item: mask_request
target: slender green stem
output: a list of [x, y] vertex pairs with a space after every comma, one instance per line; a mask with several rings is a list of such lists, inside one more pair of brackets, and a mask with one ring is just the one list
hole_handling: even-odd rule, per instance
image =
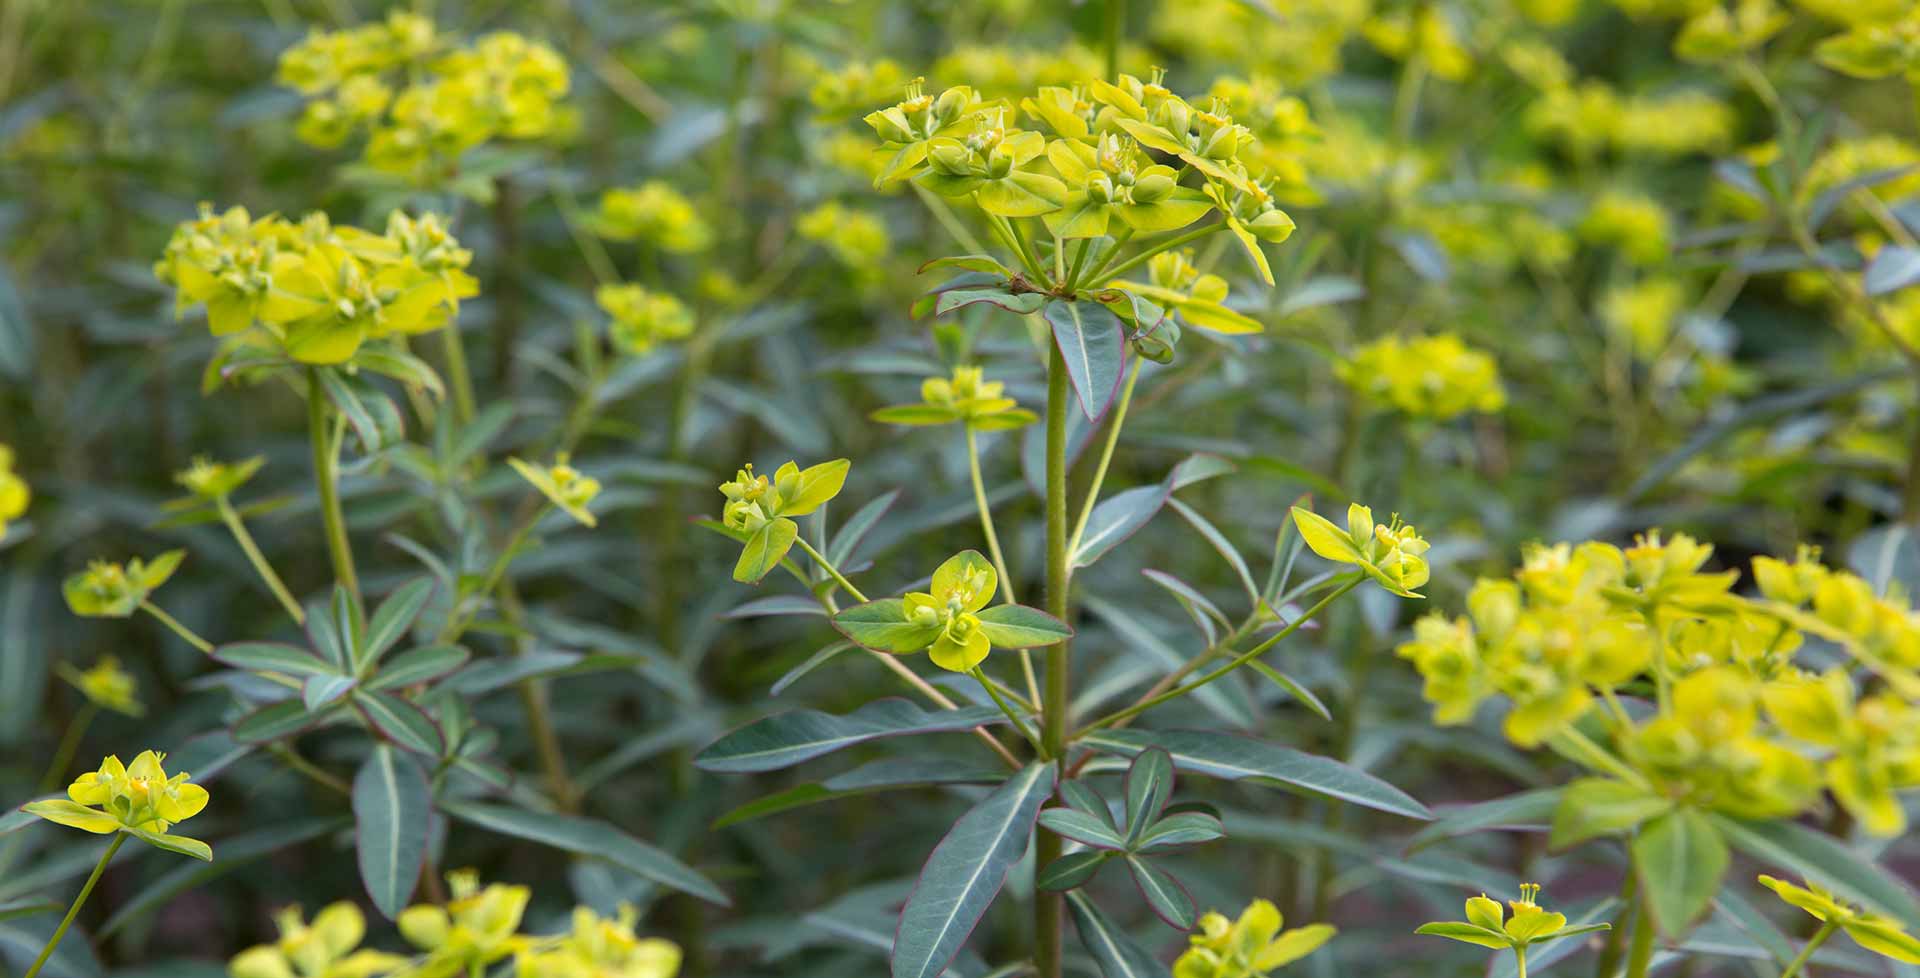
[[848, 593], [853, 599], [862, 603], [867, 603], [869, 599], [840, 572], [827, 558], [816, 550], [802, 537], [796, 537], [796, 543], [836, 584]]
[[1517, 974], [1517, 978], [1527, 978], [1528, 973], [1527, 964], [1527, 951], [1525, 946], [1519, 946], [1514, 948], [1516, 956]]
[[1076, 737], [1101, 729], [1136, 715], [1164, 702], [1177, 698], [1205, 686], [1257, 658], [1298, 629], [1334, 601], [1353, 589], [1364, 579], [1364, 575], [1355, 574], [1342, 585], [1324, 596], [1292, 622], [1264, 641], [1220, 667], [1190, 682], [1153, 696], [1142, 699], [1130, 706], [1092, 722], [1077, 732]]
[[[491, 565], [480, 587], [472, 593], [477, 597], [491, 594], [501, 583], [511, 563], [523, 544], [527, 535], [554, 506], [551, 502], [543, 502], [520, 521]], [[458, 639], [471, 625], [478, 610], [471, 608], [451, 619], [439, 638], [441, 643], [450, 643]]]
[[1577, 749], [1581, 756], [1577, 759], [1603, 770], [1628, 783], [1642, 787], [1650, 787], [1646, 777], [1623, 762], [1611, 751], [1596, 743], [1575, 727], [1569, 726], [1553, 736]]
[[1185, 245], [1227, 228], [1229, 226], [1223, 221], [1212, 223], [1161, 242], [1126, 260], [1110, 270], [1106, 270], [1095, 276], [1086, 288], [1097, 288], [1102, 286], [1150, 260], [1157, 255]]
[[[1060, 621], [1070, 621], [1067, 476], [1067, 414], [1071, 397], [1064, 359], [1057, 345], [1050, 345], [1045, 440], [1047, 573], [1046, 596], [1048, 611]], [[1067, 740], [1067, 712], [1070, 695], [1069, 644], [1064, 640], [1046, 649], [1041, 741], [1044, 757], [1063, 759]], [[1042, 978], [1062, 978], [1063, 904], [1060, 894], [1037, 894], [1035, 901], [1035, 965]], [[1045, 866], [1060, 856], [1063, 846], [1060, 836], [1042, 827], [1036, 838], [1037, 865]]]
[[1135, 387], [1145, 361], [1145, 357], [1135, 356], [1122, 390], [1118, 403], [1109, 424], [1109, 430], [1091, 482], [1086, 491], [1083, 504], [1068, 541], [1068, 551], [1070, 555], [1077, 552], [1087, 525], [1099, 499], [1099, 494], [1108, 471], [1129, 409]]
[[450, 323], [441, 330], [444, 355], [447, 363], [457, 416], [462, 424], [471, 423], [475, 414], [475, 395], [462, 339], [456, 323]]
[[287, 744], [283, 743], [272, 746], [273, 753], [290, 768], [323, 787], [344, 797], [350, 797], [352, 792], [351, 787], [344, 781], [314, 764]]
[[1089, 246], [1092, 239], [1081, 238], [1076, 243], [1074, 257], [1065, 277], [1065, 286], [1068, 291], [1072, 291], [1081, 278], [1088, 253], [1093, 249]]
[[1047, 272], [1016, 223], [998, 215], [989, 214], [990, 223], [997, 229], [1006, 245], [1015, 252], [1023, 266], [1034, 279], [1034, 284], [1044, 287], [1050, 283]]
[[979, 683], [996, 705], [1009, 720], [1016, 731], [1038, 750], [1040, 746], [1039, 740], [1021, 719], [1013, 707], [1002, 694], [999, 684], [990, 679], [978, 665], [968, 671]]
[[1119, 81], [1119, 72], [1120, 53], [1127, 14], [1126, 0], [1106, 0], [1105, 21], [1106, 60], [1105, 71], [1109, 81]]
[[1655, 944], [1655, 932], [1647, 901], [1643, 893], [1635, 897], [1634, 932], [1628, 956], [1626, 978], [1647, 978]]
[[72, 761], [85, 732], [100, 709], [90, 700], [76, 712], [69, 722], [55, 753], [39, 785], [39, 790], [43, 792], [51, 790], [59, 785]]
[[1106, 251], [1099, 255], [1093, 265], [1093, 270], [1083, 278], [1076, 278], [1074, 284], [1078, 287], [1082, 282], [1099, 280], [1118, 257], [1123, 247], [1132, 237], [1134, 229], [1128, 225], [1122, 227], [1114, 236]]
[[1834, 933], [1838, 926], [1836, 921], [1830, 919], [1824, 921], [1795, 958], [1789, 962], [1781, 974], [1779, 978], [1794, 978], [1811, 958], [1814, 952]]
[[296, 624], [304, 625], [305, 613], [255, 542], [240, 515], [225, 495], [216, 499], [216, 506], [221, 518], [256, 571]]
[[64, 917], [35, 961], [25, 974], [24, 978], [34, 978], [42, 969], [60, 943], [113, 857], [128, 836], [122, 832], [116, 832], [112, 841], [104, 852]]
[[1624, 939], [1630, 927], [1635, 910], [1635, 900], [1637, 877], [1630, 867], [1624, 875], [1619, 894], [1623, 907], [1607, 934], [1596, 964], [1594, 978], [1616, 978], [1624, 949]]
[[309, 437], [311, 442], [314, 472], [330, 555], [337, 582], [348, 589], [357, 606], [360, 596], [360, 589], [338, 491], [337, 464], [338, 447], [329, 430], [327, 419], [327, 400], [323, 389], [319, 367], [310, 367], [308, 399]]
[[139, 607], [155, 617], [181, 638], [203, 653], [211, 653], [215, 646], [156, 605], [142, 599]]
[[[973, 493], [991, 558], [999, 577], [1003, 603], [1012, 604], [1017, 603], [1014, 580], [1008, 568], [998, 537], [985, 489], [975, 429], [970, 424], [965, 426], [965, 435]], [[1030, 650], [1020, 649], [1020, 659], [1030, 702], [1039, 703], [1041, 696]]]
[[941, 225], [959, 244], [973, 254], [985, 254], [987, 250], [977, 238], [962, 224], [946, 201], [916, 182], [909, 181], [909, 184]]

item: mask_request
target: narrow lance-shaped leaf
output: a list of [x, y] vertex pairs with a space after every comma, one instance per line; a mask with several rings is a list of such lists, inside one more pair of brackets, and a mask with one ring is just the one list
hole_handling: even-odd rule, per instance
[[419, 878], [426, 855], [431, 804], [430, 789], [420, 768], [389, 745], [377, 745], [357, 772], [352, 789], [352, 802], [356, 823], [356, 852], [361, 876], [374, 906], [391, 920], [407, 905]]
[[695, 759], [695, 765], [704, 770], [731, 773], [748, 773], [781, 769], [872, 739], [923, 733], [958, 731], [1007, 721], [995, 706], [967, 707], [955, 710], [928, 711], [902, 698], [876, 700], [848, 714], [836, 715], [810, 710], [793, 711], [768, 717], [733, 731], [703, 750]]
[[1205, 731], [1100, 730], [1086, 736], [1082, 742], [1095, 749], [1128, 757], [1155, 746], [1166, 750], [1178, 768], [1199, 774], [1232, 780], [1269, 779], [1378, 810], [1424, 820], [1433, 818], [1427, 807], [1390, 784], [1365, 771], [1335, 760], [1246, 737]]
[[1043, 307], [1043, 316], [1050, 325], [1055, 345], [1062, 358], [1084, 414], [1090, 420], [1097, 420], [1105, 413], [1119, 387], [1125, 359], [1125, 347], [1120, 320], [1110, 310], [1096, 302], [1076, 301], [1050, 301]]
[[579, 855], [603, 860], [658, 883], [721, 906], [729, 905], [728, 899], [711, 881], [669, 854], [606, 823], [588, 818], [530, 811], [503, 805], [442, 801], [440, 808], [454, 818], [487, 830], [546, 845]]
[[1099, 910], [1084, 893], [1074, 892], [1066, 895], [1066, 901], [1074, 920], [1077, 933], [1081, 942], [1100, 969], [1102, 978], [1165, 978], [1167, 970]]
[[1020, 771], [961, 817], [931, 854], [901, 914], [893, 948], [891, 972], [893, 978], [935, 978], [947, 968], [1003, 886], [1010, 867], [1023, 856], [1041, 806], [1053, 792], [1057, 767], [1050, 763], [1036, 763]]

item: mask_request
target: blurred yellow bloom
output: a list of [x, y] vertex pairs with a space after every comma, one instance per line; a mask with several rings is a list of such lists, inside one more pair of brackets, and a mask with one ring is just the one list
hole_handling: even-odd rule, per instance
[[922, 382], [922, 403], [881, 408], [873, 413], [873, 419], [885, 423], [912, 425], [932, 425], [962, 422], [979, 431], [1009, 430], [1033, 423], [1038, 417], [1033, 411], [1017, 408], [1015, 400], [1003, 396], [1004, 383], [985, 381], [982, 367], [956, 366], [949, 378], [931, 377]]
[[366, 931], [363, 914], [354, 904], [341, 900], [322, 909], [309, 925], [298, 906], [285, 907], [274, 915], [279, 935], [275, 943], [253, 946], [233, 958], [228, 967], [230, 978], [364, 978], [397, 972], [408, 962], [406, 956], [370, 949], [358, 949]]
[[1282, 931], [1283, 917], [1272, 902], [1259, 898], [1251, 902], [1236, 919], [1230, 920], [1218, 912], [1208, 912], [1198, 921], [1199, 933], [1189, 936], [1190, 946], [1175, 962], [1172, 978], [1258, 978], [1311, 954], [1336, 935], [1335, 927], [1323, 923]]
[[570, 457], [565, 453], [560, 453], [551, 466], [540, 468], [516, 458], [509, 457], [508, 464], [552, 503], [578, 522], [589, 527], [595, 527], [597, 520], [587, 507], [602, 489], [599, 481], [578, 471], [570, 465]]
[[712, 244], [713, 231], [692, 201], [664, 181], [651, 180], [630, 188], [618, 188], [605, 191], [590, 221], [591, 228], [602, 237], [619, 241], [637, 241], [673, 253], [692, 253], [704, 250]]
[[534, 947], [536, 941], [517, 933], [532, 891], [525, 886], [494, 884], [481, 888], [476, 871], [464, 870], [447, 874], [451, 898], [445, 906], [425, 904], [405, 908], [396, 920], [399, 931], [407, 941], [427, 954], [425, 961], [405, 973], [411, 978], [454, 978]]
[[55, 668], [61, 677], [76, 688], [92, 705], [133, 717], [144, 715], [144, 707], [138, 698], [138, 687], [133, 677], [122, 668], [117, 657], [108, 655], [102, 657], [92, 666], [85, 670], [79, 670], [64, 662], [57, 664]]
[[1836, 925], [1865, 949], [1892, 959], [1911, 964], [1920, 964], [1920, 940], [1907, 933], [1899, 921], [1866, 912], [1841, 902], [1823, 888], [1810, 882], [1804, 888], [1764, 874], [1758, 877], [1759, 882], [1773, 891], [1784, 901], [1827, 923]]
[[1392, 335], [1361, 347], [1336, 367], [1336, 374], [1344, 383], [1374, 403], [1417, 417], [1443, 421], [1468, 413], [1496, 413], [1504, 408], [1507, 400], [1492, 356], [1470, 348], [1455, 334], [1445, 333], [1406, 340]]
[[82, 572], [68, 577], [63, 585], [63, 594], [71, 611], [78, 616], [126, 618], [132, 615], [150, 595], [170, 578], [184, 558], [185, 550], [173, 550], [158, 555], [149, 562], [136, 558], [124, 564], [95, 560]]
[[523, 952], [516, 961], [516, 978], [676, 978], [683, 956], [679, 946], [662, 938], [637, 938], [635, 931], [638, 915], [631, 905], [622, 905], [614, 919], [602, 918], [587, 907], [577, 907], [573, 912], [571, 930], [557, 945]]
[[0, 443], [0, 540], [5, 539], [7, 523], [23, 515], [31, 500], [30, 488], [26, 482], [13, 471], [14, 456], [11, 447]]
[[229, 496], [248, 481], [265, 463], [265, 456], [256, 456], [234, 463], [217, 463], [205, 456], [194, 456], [189, 468], [176, 473], [174, 477], [176, 482], [197, 497], [205, 499], [216, 499]]
[[693, 334], [696, 326], [692, 312], [677, 298], [669, 294], [649, 290], [634, 284], [600, 285], [595, 292], [596, 303], [610, 316], [609, 333], [613, 344], [620, 352], [634, 356], [643, 356], [663, 342], [685, 339]]

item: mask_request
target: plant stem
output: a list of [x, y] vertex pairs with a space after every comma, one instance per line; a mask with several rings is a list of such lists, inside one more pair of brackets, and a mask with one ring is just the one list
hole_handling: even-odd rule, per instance
[[1600, 953], [1597, 958], [1595, 978], [1613, 978], [1618, 973], [1620, 960], [1624, 951], [1623, 943], [1635, 911], [1636, 875], [1630, 867], [1623, 877], [1619, 897], [1624, 905], [1608, 932]]
[[312, 450], [314, 471], [331, 560], [337, 582], [346, 588], [358, 606], [360, 595], [359, 585], [338, 492], [337, 475], [337, 447], [328, 429], [326, 402], [318, 367], [310, 367], [308, 400], [309, 434]]
[[[1114, 236], [1111, 244], [1104, 253], [1098, 255], [1092, 271], [1085, 277], [1084, 281], [1097, 280], [1117, 258], [1122, 248], [1135, 232], [1130, 224], [1122, 227]], [[1084, 279], [1076, 278], [1074, 283], [1076, 286]]]
[[1106, 0], [1105, 19], [1106, 60], [1105, 67], [1107, 80], [1117, 82], [1119, 78], [1119, 57], [1127, 14], [1127, 6], [1125, 0]]
[[[1060, 621], [1070, 621], [1069, 602], [1070, 571], [1067, 544], [1067, 414], [1071, 401], [1065, 362], [1057, 345], [1049, 345], [1045, 469], [1046, 473], [1047, 611]], [[1070, 686], [1068, 641], [1062, 641], [1046, 649], [1041, 744], [1044, 756], [1060, 761], [1065, 754]], [[1041, 978], [1062, 978], [1063, 899], [1059, 894], [1041, 893], [1035, 897], [1035, 965]], [[1036, 865], [1046, 866], [1062, 854], [1062, 838], [1042, 827], [1036, 839]]]
[[1227, 228], [1225, 221], [1218, 221], [1159, 243], [1123, 262], [1110, 270], [1105, 270], [1094, 277], [1086, 288], [1098, 288], [1136, 267], [1145, 263], [1158, 254], [1174, 249]]
[[203, 653], [211, 653], [215, 646], [157, 606], [148, 601], [143, 600], [139, 607], [158, 619], [182, 639]]
[[462, 340], [456, 323], [450, 323], [441, 329], [444, 355], [447, 362], [458, 420], [463, 424], [471, 423], [475, 414], [475, 396]]
[[1634, 931], [1627, 969], [1627, 978], [1646, 978], [1654, 949], [1654, 928], [1649, 909], [1643, 894], [1635, 897]]
[[803, 536], [797, 536], [794, 541], [829, 577], [853, 599], [862, 603], [867, 603], [869, 599], [842, 574], [827, 558], [812, 547]]
[[1796, 957], [1787, 965], [1779, 978], [1794, 978], [1815, 952], [1832, 934], [1838, 926], [1834, 920], [1824, 920], [1821, 926], [1814, 934]]
[[38, 788], [42, 792], [49, 791], [58, 786], [74, 756], [85, 732], [98, 713], [98, 707], [90, 701], [75, 713], [64, 732], [55, 754]]
[[124, 832], [116, 832], [112, 841], [104, 852], [64, 917], [35, 961], [25, 974], [24, 978], [35, 978], [60, 943], [114, 855], [127, 837]]
[[1179, 697], [1205, 686], [1260, 656], [1294, 632], [1333, 602], [1351, 590], [1364, 580], [1364, 575], [1356, 573], [1341, 586], [1327, 594], [1293, 621], [1264, 641], [1220, 667], [1192, 681], [1162, 693], [1142, 699], [1130, 706], [1092, 722], [1078, 731], [1076, 737], [1098, 730], [1139, 714], [1159, 704]]
[[1069, 555], [1077, 552], [1087, 525], [1098, 501], [1100, 491], [1114, 454], [1120, 433], [1126, 419], [1133, 393], [1145, 361], [1145, 357], [1135, 356], [1109, 425], [1109, 430], [1091, 482], [1086, 492], [1084, 502], [1069, 538], [1067, 548]]
[[1006, 716], [1016, 731], [1038, 750], [1040, 742], [1020, 718], [1009, 702], [1002, 696], [997, 684], [990, 679], [978, 665], [969, 670], [969, 675], [976, 679], [995, 704]]
[[266, 558], [246, 528], [240, 515], [225, 495], [216, 498], [216, 506], [222, 519], [256, 571], [280, 603], [297, 624], [304, 625], [305, 613]]
[[[991, 558], [999, 577], [1003, 604], [1017, 604], [1014, 580], [1009, 570], [998, 537], [985, 490], [975, 429], [970, 423], [964, 427], [973, 493]], [[1020, 649], [1020, 659], [1030, 702], [1038, 703], [1041, 697], [1031, 655], [1027, 649]]]
[[1527, 978], [1527, 967], [1526, 946], [1515, 947], [1517, 970], [1517, 978]]

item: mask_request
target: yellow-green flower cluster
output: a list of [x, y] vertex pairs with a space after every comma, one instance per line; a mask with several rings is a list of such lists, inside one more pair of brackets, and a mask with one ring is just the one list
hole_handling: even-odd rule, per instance
[[686, 339], [692, 335], [696, 325], [693, 314], [679, 299], [669, 294], [649, 290], [636, 284], [601, 285], [595, 292], [596, 302], [610, 318], [609, 334], [615, 347], [626, 355], [640, 356], [652, 351], [659, 343]]
[[1594, 198], [1577, 229], [1581, 239], [1591, 244], [1616, 248], [1628, 260], [1639, 265], [1655, 265], [1668, 260], [1672, 238], [1671, 220], [1665, 209], [1655, 200], [1643, 194], [1621, 190], [1609, 190]]
[[1920, 81], [1920, 9], [1909, 6], [1904, 16], [1854, 23], [1848, 31], [1824, 40], [1815, 51], [1816, 60], [1830, 69], [1861, 79], [1880, 79], [1902, 74], [1909, 82]]
[[803, 60], [798, 73], [811, 78], [808, 93], [809, 101], [821, 115], [833, 118], [847, 117], [863, 111], [901, 89], [912, 77], [901, 65], [890, 59], [851, 62], [835, 67], [828, 67], [802, 55]]
[[1354, 503], [1349, 507], [1345, 529], [1305, 508], [1295, 506], [1291, 511], [1294, 523], [1308, 547], [1324, 559], [1358, 567], [1382, 587], [1403, 597], [1421, 597], [1413, 591], [1427, 582], [1431, 571], [1424, 557], [1430, 545], [1413, 526], [1401, 522], [1397, 514], [1386, 524], [1375, 523], [1370, 507]]
[[587, 907], [578, 907], [573, 911], [571, 931], [554, 946], [523, 952], [516, 960], [516, 978], [676, 978], [683, 956], [680, 947], [667, 939], [636, 937], [637, 912], [630, 906], [622, 905], [614, 919], [603, 918]]
[[528, 887], [495, 883], [481, 888], [477, 872], [465, 870], [447, 874], [451, 900], [444, 905], [423, 904], [405, 908], [395, 920], [403, 937], [427, 955], [423, 962], [404, 973], [407, 978], [450, 978], [471, 973], [481, 973], [495, 962], [537, 946], [535, 939], [517, 934], [532, 891]]
[[17, 519], [24, 514], [31, 500], [31, 493], [28, 484], [14, 470], [14, 452], [8, 445], [0, 444], [0, 541], [5, 538], [8, 521]]
[[1393, 335], [1362, 346], [1336, 368], [1340, 380], [1373, 403], [1420, 418], [1448, 420], [1466, 413], [1494, 413], [1505, 408], [1506, 399], [1495, 362], [1489, 354], [1469, 348], [1456, 334], [1446, 333], [1406, 340]]
[[1291, 0], [1283, 17], [1274, 17], [1271, 10], [1236, 0], [1190, 0], [1177, 5], [1161, 5], [1151, 27], [1154, 42], [1201, 60], [1235, 64], [1245, 62], [1248, 51], [1260, 51], [1262, 67], [1289, 85], [1305, 85], [1337, 72], [1341, 66], [1341, 49], [1348, 36], [1360, 27], [1375, 6], [1367, 0]]
[[[1002, 100], [986, 100], [971, 86], [952, 87], [935, 96], [923, 92], [917, 79], [904, 101], [864, 117], [892, 156], [875, 182], [883, 186], [909, 178], [944, 197], [969, 199], [997, 217], [1042, 217], [1051, 233], [1068, 240], [1094, 238], [1121, 229], [1146, 234], [1179, 230], [1218, 210], [1266, 282], [1273, 279], [1260, 243], [1286, 240], [1295, 224], [1275, 203], [1271, 158], [1241, 151], [1259, 142], [1254, 131], [1228, 114], [1224, 97], [1197, 104], [1173, 93], [1157, 70], [1148, 81], [1126, 74], [1113, 84], [1096, 78], [1076, 87], [1044, 86], [1018, 103], [1018, 113], [1044, 126], [1052, 135], [1016, 127], [1015, 107]], [[1200, 186], [1182, 186], [1180, 173], [1149, 156], [1148, 149], [1169, 155], [1197, 174]]]
[[1723, 150], [1734, 136], [1736, 117], [1730, 105], [1698, 91], [1656, 95], [1623, 95], [1599, 80], [1587, 81], [1557, 85], [1543, 90], [1525, 112], [1525, 124], [1533, 135], [1563, 146], [1578, 156], [1589, 157], [1608, 149], [1624, 154], [1678, 156]]
[[357, 906], [343, 900], [323, 908], [310, 923], [304, 919], [300, 906], [289, 906], [274, 914], [279, 938], [273, 943], [254, 946], [234, 957], [227, 967], [230, 978], [367, 978], [400, 972], [409, 961], [405, 956], [359, 947], [365, 935], [365, 918]]
[[1641, 361], [1651, 360], [1665, 348], [1686, 307], [1687, 292], [1679, 279], [1665, 275], [1654, 275], [1608, 287], [1601, 295], [1599, 301], [1600, 319], [1607, 329], [1624, 340]]
[[890, 252], [891, 244], [886, 226], [878, 216], [870, 212], [846, 207], [836, 202], [826, 202], [800, 216], [795, 229], [803, 239], [821, 244], [842, 264], [856, 270], [872, 270]]
[[148, 750], [139, 754], [131, 765], [123, 764], [116, 755], [106, 757], [97, 770], [80, 775], [67, 789], [68, 800], [42, 800], [23, 805], [23, 810], [43, 819], [96, 834], [125, 832], [160, 848], [210, 861], [211, 849], [202, 841], [168, 834], [171, 827], [200, 813], [210, 800], [206, 789], [191, 782], [187, 771], [169, 775], [163, 769], [164, 755]]
[[144, 715], [144, 708], [138, 697], [138, 687], [135, 679], [122, 668], [117, 657], [108, 655], [102, 657], [92, 666], [82, 671], [63, 662], [56, 665], [56, 670], [61, 677], [77, 689], [92, 705], [133, 717]]
[[71, 612], [84, 617], [129, 617], [146, 601], [151, 592], [165, 583], [177, 569], [185, 556], [185, 550], [172, 550], [159, 555], [149, 562], [134, 558], [123, 564], [94, 559], [85, 571], [69, 576], [63, 584], [63, 594]]
[[1843, 931], [1863, 948], [1889, 958], [1911, 964], [1920, 964], [1920, 940], [1909, 934], [1898, 920], [1872, 913], [1842, 902], [1824, 888], [1812, 882], [1803, 887], [1763, 874], [1757, 880], [1785, 902], [1804, 911], [1825, 924]]
[[1337, 933], [1332, 925], [1318, 924], [1282, 931], [1283, 917], [1273, 902], [1256, 898], [1234, 921], [1217, 912], [1206, 913], [1198, 923], [1199, 933], [1190, 936], [1190, 947], [1175, 961], [1172, 978], [1258, 978], [1315, 952]]
[[215, 462], [204, 455], [193, 457], [190, 467], [175, 474], [175, 482], [185, 488], [196, 497], [209, 500], [223, 498], [230, 495], [250, 480], [265, 463], [265, 456], [256, 456], [234, 463]]
[[633, 187], [610, 189], [603, 193], [589, 224], [602, 237], [617, 241], [635, 241], [669, 252], [685, 254], [703, 251], [712, 244], [713, 231], [692, 201], [664, 181], [650, 180]]
[[448, 324], [460, 299], [478, 294], [477, 282], [464, 271], [472, 257], [433, 214], [415, 218], [394, 210], [383, 234], [331, 224], [323, 213], [312, 213], [297, 224], [272, 215], [254, 220], [241, 206], [217, 215], [204, 204], [199, 219], [179, 224], [154, 270], [158, 279], [176, 288], [176, 312], [204, 303], [213, 334], [239, 344], [265, 347], [303, 363], [330, 364], [346, 362], [368, 341], [429, 332]]
[[587, 508], [600, 491], [602, 486], [597, 479], [582, 473], [570, 464], [570, 456], [566, 453], [559, 453], [553, 465], [543, 468], [532, 465], [518, 458], [509, 457], [508, 464], [552, 503], [576, 521], [588, 527], [596, 526], [596, 518]]
[[1791, 21], [1791, 17], [1771, 0], [1740, 0], [1731, 10], [1716, 2], [1686, 22], [1674, 43], [1675, 55], [1684, 60], [1702, 63], [1718, 63], [1727, 61], [1759, 48]]
[[[1521, 746], [1534, 746], [1564, 733], [1601, 704], [1620, 759], [1662, 796], [1744, 817], [1789, 817], [1815, 805], [1823, 786], [1870, 831], [1887, 836], [1904, 831], [1905, 818], [1894, 792], [1920, 784], [1920, 617], [1902, 598], [1876, 595], [1859, 576], [1825, 568], [1809, 550], [1788, 562], [1762, 556], [1753, 563], [1758, 596], [1733, 594], [1737, 571], [1705, 572], [1713, 548], [1682, 534], [1666, 538], [1654, 531], [1624, 550], [1602, 542], [1532, 548], [1511, 580], [1481, 580], [1469, 594], [1467, 617], [1428, 616], [1416, 624], [1414, 639], [1397, 650], [1422, 673], [1437, 724], [1464, 723], [1490, 697], [1507, 700], [1506, 735]], [[1794, 656], [1810, 635], [1842, 647], [1876, 676], [1876, 690], [1861, 697], [1844, 671], [1812, 676], [1795, 665]], [[1657, 712], [1638, 721], [1620, 706], [1619, 697], [1645, 693], [1651, 686]]]
[[1395, 60], [1406, 61], [1418, 58], [1435, 78], [1453, 82], [1463, 81], [1470, 75], [1474, 66], [1474, 58], [1445, 13], [1435, 5], [1421, 4], [1411, 9], [1377, 13], [1362, 26], [1361, 33], [1381, 53]]
[[1225, 305], [1230, 289], [1227, 279], [1214, 273], [1203, 274], [1194, 266], [1192, 249], [1163, 251], [1148, 260], [1149, 282], [1120, 280], [1113, 283], [1116, 287], [1149, 299], [1178, 315], [1179, 319], [1189, 325], [1224, 334], [1258, 333], [1265, 327], [1259, 322]]
[[1531, 945], [1611, 928], [1605, 923], [1569, 928], [1564, 914], [1546, 910], [1537, 903], [1541, 888], [1537, 883], [1520, 884], [1520, 899], [1507, 901], [1512, 913], [1509, 917], [1505, 907], [1484, 893], [1465, 901], [1465, 921], [1430, 922], [1416, 929], [1417, 934], [1442, 937], [1496, 950], [1513, 950], [1519, 957], [1521, 974], [1525, 973], [1525, 952]]
[[438, 34], [429, 19], [396, 10], [383, 22], [332, 32], [316, 31], [281, 54], [278, 81], [310, 98], [295, 131], [303, 141], [321, 148], [339, 147], [357, 132], [367, 132], [366, 162], [376, 170], [403, 177], [419, 185], [430, 185], [456, 175], [461, 154], [494, 139], [527, 140], [546, 138], [566, 127], [567, 114], [560, 103], [569, 89], [568, 67], [552, 47], [511, 32], [490, 33], [467, 45]]
[[1039, 418], [1033, 411], [1018, 408], [1015, 400], [1004, 396], [1004, 383], [985, 381], [982, 367], [957, 365], [949, 378], [931, 377], [924, 379], [921, 387], [922, 403], [892, 406], [874, 411], [873, 420], [885, 423], [909, 425], [936, 425], [960, 422], [980, 431], [1010, 430], [1033, 423]]

